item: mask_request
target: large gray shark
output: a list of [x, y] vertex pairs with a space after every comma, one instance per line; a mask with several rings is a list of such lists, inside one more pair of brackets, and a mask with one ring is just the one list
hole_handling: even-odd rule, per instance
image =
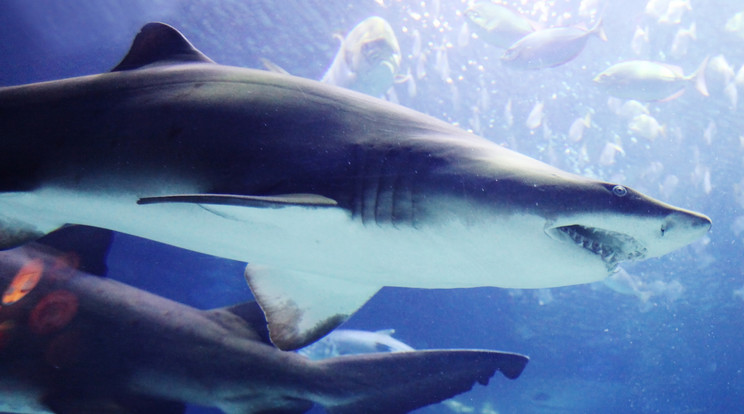
[[512, 379], [520, 375], [528, 359], [517, 354], [477, 350], [437, 350], [340, 357], [315, 362], [295, 353], [281, 351], [267, 343], [266, 325], [255, 301], [229, 308], [201, 311], [105, 278], [85, 274], [65, 265], [60, 256], [33, 245], [0, 253], [0, 291], [3, 295], [0, 310], [0, 412], [79, 414], [156, 414], [183, 413], [185, 402], [218, 407], [226, 413], [304, 413], [315, 403], [323, 405], [329, 413], [403, 413], [468, 391], [477, 381], [485, 385], [497, 370]]
[[295, 349], [315, 340], [345, 320], [383, 286], [426, 288], [463, 288], [470, 287], [541, 288], [593, 282], [605, 278], [619, 262], [660, 256], [695, 241], [707, 232], [712, 222], [706, 216], [665, 204], [621, 185], [576, 176], [519, 154], [426, 115], [352, 91], [288, 75], [218, 65], [198, 51], [175, 28], [152, 22], [141, 30], [124, 60], [109, 73], [0, 89], [0, 246], [7, 248], [25, 243], [67, 224], [83, 224], [120, 231], [212, 255], [250, 262], [245, 275], [269, 322], [272, 341], [282, 349]]

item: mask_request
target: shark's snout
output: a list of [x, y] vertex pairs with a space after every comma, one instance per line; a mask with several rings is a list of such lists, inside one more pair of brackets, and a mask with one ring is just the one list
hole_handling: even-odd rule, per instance
[[683, 240], [689, 240], [684, 243], [686, 244], [693, 241], [701, 237], [708, 232], [712, 225], [711, 218], [699, 213], [685, 210], [680, 210], [669, 214], [664, 221], [661, 227], [661, 231], [662, 237]]

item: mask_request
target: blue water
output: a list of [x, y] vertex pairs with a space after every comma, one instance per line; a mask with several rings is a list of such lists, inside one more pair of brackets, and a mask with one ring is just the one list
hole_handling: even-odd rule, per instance
[[[744, 300], [733, 293], [744, 285], [741, 243], [744, 200], [744, 124], [741, 103], [735, 107], [716, 71], [709, 70], [709, 98], [691, 89], [678, 99], [648, 104], [651, 115], [666, 126], [667, 134], [650, 141], [629, 130], [626, 122], [608, 107], [608, 95], [591, 83], [592, 78], [610, 65], [631, 58], [665, 60], [691, 73], [706, 56], [724, 55], [736, 72], [744, 62], [743, 40], [724, 30], [727, 19], [744, 9], [744, 4], [723, 0], [693, 2], [679, 24], [663, 24], [643, 14], [645, 0], [611, 1], [603, 14], [608, 43], [592, 38], [581, 56], [559, 68], [524, 73], [503, 67], [498, 58], [503, 51], [471, 36], [461, 39], [463, 1], [446, 1], [244, 1], [6, 1], [0, 3], [0, 85], [11, 85], [102, 72], [111, 68], [124, 56], [134, 34], [148, 21], [160, 20], [178, 27], [199, 49], [219, 63], [260, 68], [259, 58], [267, 58], [299, 76], [320, 79], [339, 45], [333, 34], [343, 34], [369, 15], [380, 15], [392, 23], [403, 50], [403, 72], [417, 64], [411, 57], [414, 31], [421, 34], [426, 75], [416, 79], [416, 95], [411, 97], [407, 83], [394, 86], [398, 102], [470, 129], [494, 141], [567, 170], [622, 183], [668, 202], [708, 214], [715, 225], [706, 239], [664, 257], [622, 267], [648, 285], [664, 286], [646, 301], [613, 291], [601, 283], [536, 291], [488, 288], [436, 291], [385, 288], [348, 322], [347, 327], [372, 330], [395, 328], [397, 338], [417, 348], [483, 348], [527, 353], [532, 360], [520, 379], [510, 382], [496, 374], [488, 387], [479, 386], [454, 400], [484, 414], [490, 406], [499, 413], [728, 413], [740, 411], [744, 395], [744, 322]], [[234, 304], [251, 298], [242, 278], [242, 264], [187, 252], [118, 234], [110, 257], [111, 274], [125, 282], [203, 309]], [[538, 2], [549, 10], [545, 24], [591, 22], [577, 15], [579, 1]], [[688, 28], [695, 21], [698, 34], [685, 56], [669, 58], [672, 39], [679, 28]], [[592, 111], [592, 125], [576, 143], [567, 136], [570, 124]], [[631, 48], [635, 27], [649, 27], [650, 39], [639, 57]], [[531, 130], [524, 123], [537, 102], [544, 102], [543, 125]], [[622, 148], [611, 165], [598, 160], [608, 141]], [[427, 413], [452, 413], [452, 405], [437, 405], [420, 410]], [[443, 45], [447, 52], [448, 75], [436, 53]], [[538, 21], [535, 2], [527, 2], [524, 11]], [[511, 125], [504, 109], [510, 99], [513, 121]], [[192, 408], [191, 413], [211, 411]]]

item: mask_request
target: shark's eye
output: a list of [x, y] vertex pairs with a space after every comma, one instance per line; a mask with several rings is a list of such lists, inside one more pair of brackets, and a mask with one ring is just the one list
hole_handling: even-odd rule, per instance
[[623, 197], [627, 194], [628, 190], [623, 186], [619, 185], [615, 185], [612, 189], [613, 194], [619, 197]]

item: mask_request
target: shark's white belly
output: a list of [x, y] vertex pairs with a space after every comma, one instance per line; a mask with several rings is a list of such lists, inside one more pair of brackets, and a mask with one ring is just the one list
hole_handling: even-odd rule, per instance
[[64, 223], [91, 225], [115, 230], [215, 256], [375, 286], [394, 286], [424, 288], [451, 288], [489, 286], [515, 288], [537, 288], [570, 285], [600, 280], [607, 275], [606, 267], [590, 254], [552, 239], [544, 233], [545, 220], [539, 216], [516, 213], [501, 215], [486, 211], [475, 211], [443, 201], [438, 217], [417, 226], [367, 223], [353, 219], [347, 211], [339, 208], [314, 208], [302, 207], [262, 208], [174, 203], [138, 205], [136, 195], [88, 196], [84, 193], [46, 189], [31, 193], [3, 194], [0, 198], [1, 212], [53, 229]]

